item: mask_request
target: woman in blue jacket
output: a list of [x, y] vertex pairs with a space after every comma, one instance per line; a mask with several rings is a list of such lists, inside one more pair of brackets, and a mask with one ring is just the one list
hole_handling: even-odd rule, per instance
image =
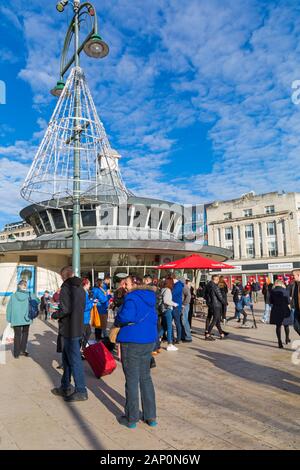
[[99, 328], [95, 328], [95, 337], [97, 341], [100, 341], [102, 337], [107, 335], [106, 328], [108, 312], [109, 298], [108, 291], [103, 288], [103, 281], [98, 279], [96, 286], [92, 289], [93, 299], [98, 301], [97, 303], [97, 307], [99, 315], [102, 315], [101, 319], [104, 320], [104, 325]]
[[150, 426], [156, 426], [156, 408], [155, 393], [150, 370], [150, 365], [152, 356], [152, 352], [157, 338], [157, 327], [156, 294], [152, 287], [143, 286], [140, 279], [129, 276], [126, 280], [126, 288], [128, 292], [125, 296], [124, 302], [117, 314], [115, 321], [115, 325], [121, 327], [117, 340], [121, 345], [121, 359], [126, 382], [125, 387], [126, 402], [125, 407], [125, 416], [121, 418], [121, 423], [130, 428], [135, 428], [140, 418], [139, 413], [139, 387], [140, 391], [143, 413], [143, 420]]

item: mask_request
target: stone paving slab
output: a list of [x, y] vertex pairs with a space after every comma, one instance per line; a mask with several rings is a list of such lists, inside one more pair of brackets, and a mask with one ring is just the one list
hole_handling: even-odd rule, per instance
[[[193, 343], [180, 344], [178, 352], [170, 353], [165, 351], [156, 358], [157, 366], [152, 372], [156, 390], [159, 426], [154, 430], [139, 422], [137, 430], [129, 430], [118, 424], [117, 417], [122, 414], [124, 403], [124, 378], [120, 363], [112, 375], [99, 380], [95, 378], [87, 363], [84, 364], [89, 392], [89, 401], [81, 403], [69, 404], [49, 393], [51, 388], [59, 384], [62, 372], [56, 369], [60, 357], [56, 352], [57, 323], [49, 321], [36, 320], [30, 329], [29, 358], [13, 359], [10, 347], [6, 354], [6, 364], [0, 364], [0, 449], [165, 449], [300, 449], [300, 367], [291, 362], [291, 345], [284, 350], [277, 349], [275, 327], [258, 323], [258, 329], [242, 329], [235, 321], [231, 321], [226, 328], [231, 334], [225, 341], [206, 342], [203, 337], [204, 320], [196, 317], [193, 321]], [[0, 333], [4, 329], [5, 319], [0, 315]], [[259, 317], [263, 309], [261, 304], [255, 307]], [[296, 332], [291, 332], [292, 339], [298, 339]], [[234, 311], [230, 305], [229, 315]]]

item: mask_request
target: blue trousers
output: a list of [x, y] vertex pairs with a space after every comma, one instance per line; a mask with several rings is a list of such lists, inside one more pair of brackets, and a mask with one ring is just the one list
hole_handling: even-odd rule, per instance
[[139, 392], [140, 390], [143, 415], [143, 420], [147, 420], [156, 419], [156, 408], [155, 393], [150, 371], [151, 355], [155, 343], [148, 343], [144, 344], [138, 343], [121, 343], [121, 358], [123, 370], [125, 377], [125, 393], [126, 397], [125, 414], [128, 422], [133, 423], [138, 422], [140, 418], [139, 411]]
[[181, 341], [182, 334], [181, 317], [181, 307], [177, 306], [179, 307], [174, 307], [172, 311], [172, 315], [175, 323], [176, 328], [177, 338], [175, 338], [179, 341]]
[[86, 387], [83, 366], [83, 362], [81, 358], [80, 345], [81, 347], [81, 337], [72, 338], [68, 338], [64, 337], [64, 345], [62, 355], [63, 370], [64, 370], [61, 382], [61, 387], [65, 390], [69, 388], [71, 383], [71, 377], [73, 376], [75, 384], [75, 392], [83, 393], [87, 393]]

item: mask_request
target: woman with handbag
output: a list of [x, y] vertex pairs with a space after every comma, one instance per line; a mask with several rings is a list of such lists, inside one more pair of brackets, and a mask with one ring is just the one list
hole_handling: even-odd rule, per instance
[[97, 307], [99, 315], [101, 326], [95, 329], [95, 337], [96, 341], [100, 341], [104, 337], [107, 335], [106, 329], [107, 327], [108, 308], [109, 302], [108, 292], [103, 287], [103, 280], [98, 280], [95, 287], [92, 289], [93, 299], [97, 301]]
[[30, 354], [26, 351], [29, 332], [29, 328], [33, 321], [29, 317], [29, 301], [31, 298], [37, 301], [39, 300], [27, 291], [27, 283], [25, 280], [21, 280], [18, 285], [17, 291], [10, 298], [6, 311], [6, 319], [8, 323], [10, 323], [14, 330], [14, 357], [17, 359], [20, 355], [26, 357]]
[[142, 285], [142, 281], [138, 278], [130, 276], [126, 280], [126, 288], [128, 292], [125, 296], [123, 305], [118, 311], [115, 321], [115, 326], [120, 328], [117, 339], [121, 346], [121, 360], [126, 382], [125, 387], [126, 400], [125, 409], [125, 415], [120, 419], [120, 423], [125, 425], [129, 428], [135, 428], [140, 418], [139, 407], [139, 388], [140, 390], [143, 413], [143, 421], [152, 427], [156, 425], [156, 408], [155, 393], [150, 371], [152, 353], [157, 337], [157, 327], [156, 294], [152, 287]]
[[289, 295], [284, 282], [280, 280], [276, 280], [273, 288], [270, 293], [271, 314], [270, 315], [270, 324], [276, 325], [276, 333], [278, 341], [278, 347], [283, 349], [283, 344], [281, 338], [281, 328], [283, 324], [285, 331], [285, 343], [287, 344], [291, 342], [289, 335], [289, 321], [291, 314], [289, 306]]

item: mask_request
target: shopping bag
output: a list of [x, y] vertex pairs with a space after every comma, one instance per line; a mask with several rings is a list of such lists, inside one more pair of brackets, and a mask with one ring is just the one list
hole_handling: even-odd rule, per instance
[[85, 358], [91, 367], [94, 373], [97, 378], [111, 374], [115, 370], [117, 366], [116, 362], [112, 354], [105, 346], [102, 342], [100, 342], [92, 345], [88, 345], [83, 352]]
[[94, 305], [91, 310], [91, 326], [96, 328], [100, 328], [100, 316], [96, 305]]
[[2, 345], [8, 345], [13, 343], [14, 341], [14, 329], [12, 328], [10, 323], [8, 323], [3, 333], [2, 340]]

